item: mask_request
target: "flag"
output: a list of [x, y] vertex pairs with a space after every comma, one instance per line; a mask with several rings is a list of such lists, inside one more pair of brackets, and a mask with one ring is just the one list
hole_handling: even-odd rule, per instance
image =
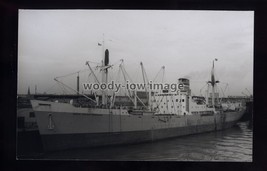
[[102, 44], [98, 43], [98, 46], [102, 46]]

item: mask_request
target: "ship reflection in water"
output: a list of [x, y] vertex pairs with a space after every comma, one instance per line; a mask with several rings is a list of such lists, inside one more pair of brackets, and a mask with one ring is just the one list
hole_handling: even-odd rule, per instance
[[239, 161], [252, 162], [252, 141], [253, 131], [249, 126], [249, 122], [240, 122], [232, 128], [222, 131], [214, 132], [192, 135], [150, 143], [146, 143], [111, 147], [105, 147], [82, 149], [71, 150], [56, 152], [45, 153], [38, 157], [45, 159], [70, 159], [93, 160], [118, 161]]

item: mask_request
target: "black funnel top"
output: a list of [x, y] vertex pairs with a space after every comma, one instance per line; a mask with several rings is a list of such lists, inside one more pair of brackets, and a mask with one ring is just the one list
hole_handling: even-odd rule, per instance
[[107, 48], [105, 51], [105, 58], [104, 63], [106, 67], [109, 63], [109, 52]]

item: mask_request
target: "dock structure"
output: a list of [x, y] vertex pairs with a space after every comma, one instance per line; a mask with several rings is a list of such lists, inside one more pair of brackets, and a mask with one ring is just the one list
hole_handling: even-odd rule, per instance
[[[69, 99], [84, 99], [86, 98], [81, 95], [77, 94], [67, 94], [63, 95], [51, 94], [35, 94], [31, 95], [18, 95], [18, 102], [25, 100], [35, 99], [40, 100], [46, 100], [53, 101], [51, 100]], [[226, 97], [219, 97], [220, 100], [224, 102], [224, 101], [239, 102], [249, 102], [253, 101], [253, 97], [251, 95], [250, 97], [246, 96], [230, 96]], [[138, 97], [139, 97], [145, 101], [146, 101], [147, 95], [146, 97], [145, 92], [138, 92]], [[119, 98], [118, 101], [123, 101], [127, 102], [129, 100], [125, 97], [127, 96], [121, 96], [121, 100], [119, 95], [117, 98]], [[89, 95], [91, 94], [87, 95], [87, 96], [93, 99], [96, 97], [93, 94]], [[130, 103], [130, 100], [129, 101]]]
[[235, 102], [236, 101], [242, 101], [246, 102], [253, 101], [253, 96], [229, 96], [227, 97], [222, 97], [222, 101], [228, 101], [226, 100], [233, 101]]

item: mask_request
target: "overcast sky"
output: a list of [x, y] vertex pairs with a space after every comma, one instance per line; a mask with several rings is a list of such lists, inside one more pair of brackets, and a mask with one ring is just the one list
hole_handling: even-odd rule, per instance
[[[216, 75], [222, 84], [218, 85], [224, 90], [228, 84], [226, 95], [238, 95], [249, 94], [246, 88], [253, 94], [253, 56], [254, 12], [250, 11], [174, 11], [106, 10], [19, 10], [18, 45], [18, 94], [25, 94], [30, 86], [32, 94], [36, 84], [38, 93], [60, 93], [60, 88], [56, 88], [54, 78], [88, 68], [85, 64], [86, 61], [101, 62], [103, 51], [99, 44], [105, 38], [105, 48], [109, 48], [110, 56], [110, 64], [118, 64], [119, 59], [124, 59], [125, 68], [132, 79], [138, 82], [142, 81], [140, 64], [142, 60], [149, 79], [153, 79], [163, 65], [165, 68], [165, 80], [170, 83], [176, 83], [178, 78], [185, 77], [190, 79], [193, 93], [198, 96], [201, 89], [210, 78], [210, 74], [213, 58], [219, 59], [215, 63]], [[64, 78], [65, 83], [75, 88], [77, 74]], [[80, 74], [82, 83], [87, 81], [88, 72]], [[111, 71], [111, 77], [115, 79], [117, 71], [115, 65]]]

